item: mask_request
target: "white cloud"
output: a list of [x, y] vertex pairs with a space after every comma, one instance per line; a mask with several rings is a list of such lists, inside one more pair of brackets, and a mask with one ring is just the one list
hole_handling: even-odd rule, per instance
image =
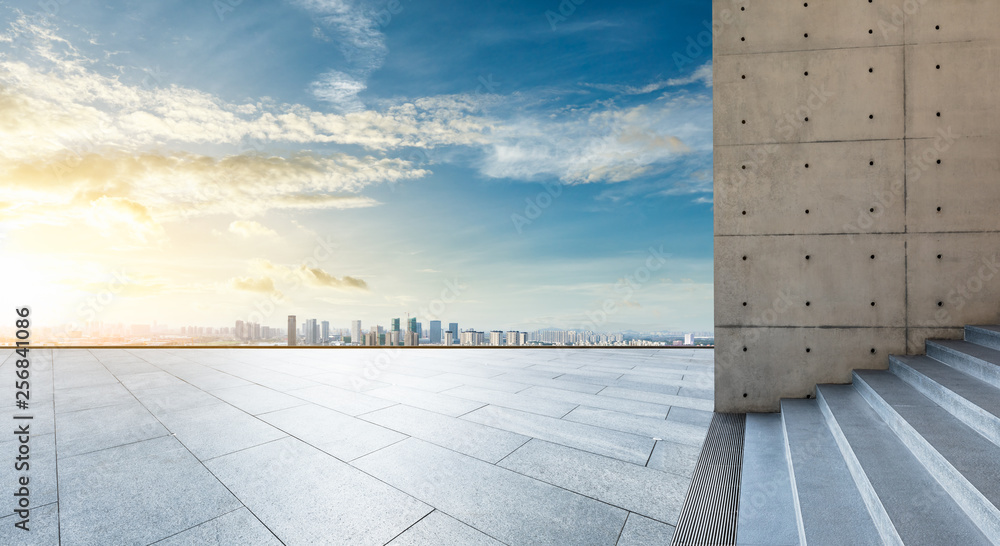
[[228, 228], [229, 232], [246, 238], [277, 237], [277, 233], [273, 230], [255, 221], [243, 220], [238, 220], [231, 223]]
[[310, 91], [319, 100], [333, 104], [346, 111], [353, 111], [362, 110], [364, 106], [356, 95], [367, 88], [365, 84], [340, 71], [332, 70], [320, 76], [319, 80], [311, 84]]
[[641, 86], [634, 86], [618, 84], [599, 84], [585, 83], [584, 86], [593, 88], [621, 95], [642, 95], [656, 92], [667, 88], [687, 85], [700, 82], [707, 88], [713, 87], [712, 62], [710, 61], [697, 68], [688, 76], [655, 81]]

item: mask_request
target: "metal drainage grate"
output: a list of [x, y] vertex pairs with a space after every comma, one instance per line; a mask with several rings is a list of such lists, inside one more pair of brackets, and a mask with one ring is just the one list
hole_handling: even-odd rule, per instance
[[740, 484], [746, 416], [742, 414], [715, 413], [710, 425], [672, 541], [672, 546], [726, 546], [736, 544]]

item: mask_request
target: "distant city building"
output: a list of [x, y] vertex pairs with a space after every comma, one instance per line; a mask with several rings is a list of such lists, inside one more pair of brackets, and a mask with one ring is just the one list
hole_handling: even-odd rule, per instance
[[454, 341], [454, 334], [450, 330], [445, 332], [444, 331], [444, 335], [443, 342], [444, 340], [444, 345], [448, 346], [452, 346]]
[[404, 342], [404, 346], [419, 346], [419, 334], [415, 331], [409, 331], [405, 333]]
[[431, 320], [430, 325], [429, 342], [432, 344], [441, 344], [441, 320]]
[[397, 330], [387, 332], [387, 344], [391, 346], [399, 346], [401, 342], [401, 332]]
[[451, 342], [455, 344], [459, 343], [459, 336], [460, 332], [459, 330], [458, 323], [449, 323], [448, 329], [452, 334], [453, 338]]
[[288, 315], [287, 338], [288, 336], [287, 343], [288, 346], [297, 346], [297, 337], [296, 316], [294, 315]]
[[508, 331], [506, 334], [506, 345], [511, 346], [520, 346], [520, 333], [516, 331]]
[[503, 332], [499, 331], [490, 331], [490, 346], [499, 346], [503, 345]]
[[693, 334], [684, 334], [684, 345], [690, 346], [694, 344], [693, 341]]
[[317, 328], [317, 319], [307, 319], [304, 325], [304, 329], [305, 345], [317, 345], [317, 334], [316, 336]]
[[391, 331], [397, 332], [400, 331], [400, 319], [398, 318], [394, 318], [392, 319], [391, 320]]
[[410, 332], [417, 332], [419, 336], [419, 331], [417, 325], [417, 321], [416, 317], [413, 317], [408, 319], [408, 325], [407, 331]]
[[351, 340], [356, 344], [362, 344], [361, 335], [361, 320], [354, 320], [351, 324]]
[[329, 321], [322, 321], [321, 326], [321, 343], [325, 345], [325, 344], [329, 343], [330, 339], [330, 332]]
[[526, 332], [519, 332], [518, 336], [519, 342], [518, 340], [518, 344], [522, 346], [526, 346], [528, 343], [528, 333]]
[[484, 339], [484, 333], [472, 330], [468, 330], [461, 333], [460, 337], [462, 346], [478, 346], [483, 345]]

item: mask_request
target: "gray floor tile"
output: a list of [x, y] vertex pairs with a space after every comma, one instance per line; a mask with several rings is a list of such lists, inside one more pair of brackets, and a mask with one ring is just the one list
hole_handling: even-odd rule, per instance
[[528, 437], [472, 422], [445, 416], [417, 408], [399, 405], [367, 414], [361, 418], [400, 432], [488, 462], [495, 463], [528, 441]]
[[60, 518], [62, 544], [66, 546], [80, 544], [147, 544], [174, 534], [238, 508], [240, 504], [178, 441], [168, 436], [66, 459], [59, 460]]
[[306, 404], [309, 403], [296, 397], [255, 384], [250, 384], [243, 386], [214, 390], [209, 393], [222, 400], [248, 413], [256, 415]]
[[0, 519], [0, 544], [23, 546], [59, 546], [59, 529], [58, 506], [54, 503], [45, 505], [39, 505], [29, 510], [28, 520], [25, 524], [27, 532], [14, 526], [23, 519], [13, 514]]
[[207, 465], [260, 520], [287, 545], [309, 544], [383, 545], [432, 511], [431, 507], [294, 438], [288, 438], [208, 461]]
[[430, 514], [389, 543], [389, 546], [424, 546], [428, 545], [443, 546], [503, 546], [503, 543], [439, 511], [436, 510]]
[[475, 387], [460, 387], [445, 391], [447, 395], [492, 405], [553, 417], [561, 417], [575, 408], [578, 404], [549, 400], [540, 396], [534, 396], [510, 393]]
[[348, 374], [336, 372], [328, 372], [320, 374], [308, 376], [308, 379], [321, 384], [340, 388], [357, 392], [367, 392], [368, 390], [390, 386], [389, 383], [368, 379], [360, 374]]
[[691, 478], [700, 456], [701, 448], [667, 441], [657, 441], [646, 467]]
[[627, 515], [624, 511], [461, 454], [412, 438], [354, 461], [355, 466], [436, 507], [448, 514], [504, 542], [514, 545], [561, 545], [614, 544]]
[[492, 406], [488, 406], [461, 417], [470, 421], [567, 446], [608, 456], [641, 465], [645, 464], [653, 448], [654, 439], [574, 422]]
[[692, 446], [700, 448], [707, 433], [708, 425], [703, 426], [697, 426], [660, 419], [632, 415], [627, 413], [592, 408], [581, 406], [563, 418], [565, 420], [588, 424], [605, 428]]
[[445, 415], [456, 417], [482, 407], [486, 403], [473, 401], [448, 395], [447, 392], [442, 394], [428, 392], [410, 388], [397, 386], [392, 386], [366, 391], [366, 394], [372, 396]]
[[62, 413], [132, 402], [136, 399], [129, 390], [119, 383], [91, 386], [60, 390], [55, 398], [55, 412]]
[[[27, 445], [28, 451], [26, 459], [20, 451], [22, 445], [15, 434], [8, 432], [4, 437], [4, 442], [0, 444], [0, 456], [7, 460], [0, 467], [0, 483], [11, 490], [5, 493], [11, 494], [18, 484], [18, 479], [26, 476], [29, 480], [28, 487], [30, 494], [29, 498], [32, 507], [57, 502], [55, 438], [54, 434], [37, 435], [33, 433], [29, 434]], [[22, 423], [11, 421], [9, 427], [12, 432]], [[27, 468], [16, 468], [15, 464], [28, 464]]]
[[246, 545], [258, 546], [281, 546], [281, 542], [258, 520], [245, 508], [241, 508], [155, 543], [158, 546]]
[[219, 403], [219, 399], [195, 387], [186, 384], [179, 386], [162, 389], [142, 390], [135, 392], [135, 396], [153, 415], [160, 416], [189, 409], [214, 405]]
[[396, 442], [403, 440], [406, 436], [378, 425], [319, 406], [307, 403], [306, 405], [264, 414], [260, 418], [287, 433], [344, 461], [349, 461]]
[[692, 398], [635, 390], [609, 386], [609, 387], [601, 391], [598, 395], [647, 402], [658, 404], [681, 407], [706, 411], [713, 411], [714, 407], [714, 402], [698, 398]]
[[660, 545], [667, 546], [672, 542], [675, 527], [631, 513], [628, 517], [620, 538], [616, 546], [643, 546]]
[[610, 410], [659, 419], [665, 419], [670, 407], [662, 405], [621, 399], [544, 387], [535, 386], [525, 390], [520, 394], [529, 395], [590, 407]]
[[288, 394], [324, 407], [354, 416], [395, 405], [395, 402], [389, 401], [339, 388], [322, 385], [298, 390], [289, 391]]
[[711, 423], [713, 416], [713, 411], [700, 410], [674, 406], [668, 414], [667, 420], [673, 422], [690, 424], [707, 428]]
[[160, 418], [164, 426], [197, 457], [203, 461], [229, 453], [275, 440], [287, 436], [284, 432], [246, 413], [223, 402], [213, 405], [164, 414]]
[[662, 472], [618, 460], [539, 440], [532, 440], [499, 463], [503, 467], [665, 523], [675, 526], [690, 482], [688, 478]]
[[123, 404], [60, 414], [57, 421], [57, 446], [60, 459], [89, 452], [168, 435], [169, 433], [152, 414], [147, 411], [140, 403], [133, 401]]

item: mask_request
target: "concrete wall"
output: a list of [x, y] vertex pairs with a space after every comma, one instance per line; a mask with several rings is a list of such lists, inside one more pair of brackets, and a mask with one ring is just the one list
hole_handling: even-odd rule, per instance
[[714, 0], [714, 54], [716, 411], [777, 411], [779, 399], [812, 396], [816, 383], [848, 383], [852, 368], [887, 368], [889, 354], [921, 353], [926, 337], [959, 338], [966, 323], [1000, 323], [1000, 17], [1000, 0]]

